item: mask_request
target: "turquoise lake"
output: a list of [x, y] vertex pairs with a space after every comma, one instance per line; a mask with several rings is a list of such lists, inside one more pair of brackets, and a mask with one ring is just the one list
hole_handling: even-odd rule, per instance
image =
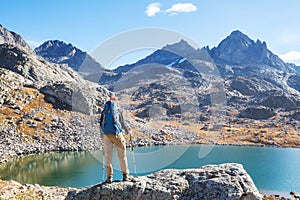
[[[209, 164], [217, 164], [234, 162], [242, 164], [253, 180], [259, 190], [270, 191], [288, 192], [293, 191], [300, 192], [300, 149], [292, 148], [251, 147], [239, 146], [222, 146], [192, 145], [188, 146], [182, 145], [177, 146], [164, 146], [142, 147], [135, 148], [133, 152], [128, 148], [127, 154], [130, 170], [132, 175], [143, 175], [162, 169], [173, 168], [179, 169], [194, 168]], [[13, 179], [22, 183], [37, 183], [43, 185], [51, 185], [77, 187], [82, 187], [98, 183], [102, 181], [102, 151], [94, 151], [92, 152], [54, 152], [20, 157], [9, 163], [4, 164], [0, 166], [0, 177], [5, 180]], [[113, 159], [115, 172], [114, 180], [120, 180], [122, 177], [118, 169], [119, 165], [116, 154]], [[136, 174], [134, 172], [136, 168]]]

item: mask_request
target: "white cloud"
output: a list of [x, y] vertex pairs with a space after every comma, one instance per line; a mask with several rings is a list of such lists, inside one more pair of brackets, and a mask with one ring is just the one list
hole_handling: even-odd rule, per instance
[[150, 4], [146, 7], [146, 11], [145, 12], [147, 16], [152, 17], [156, 15], [157, 13], [161, 12], [161, 4], [158, 2], [153, 3]]
[[284, 61], [289, 63], [293, 63], [299, 66], [300, 66], [300, 52], [296, 51], [291, 51], [285, 54], [284, 54], [278, 56]]
[[161, 9], [161, 5], [159, 2], [155, 2], [150, 4], [146, 7], [146, 9], [145, 14], [150, 17], [154, 17], [157, 13], [164, 12], [164, 14], [168, 14], [171, 16], [177, 15], [179, 13], [183, 13], [183, 12], [187, 13], [196, 11], [197, 9], [197, 7], [191, 3], [181, 3], [173, 4], [171, 7], [164, 11]]
[[197, 10], [197, 7], [194, 5], [190, 3], [179, 3], [172, 5], [170, 8], [165, 11], [165, 13], [172, 15], [170, 16], [175, 15], [179, 13], [186, 12], [193, 12]]

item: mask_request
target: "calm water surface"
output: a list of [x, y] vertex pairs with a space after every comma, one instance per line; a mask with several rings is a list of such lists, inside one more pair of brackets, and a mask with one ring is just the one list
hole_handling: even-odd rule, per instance
[[[128, 150], [127, 154], [130, 170], [133, 175], [143, 175], [162, 169], [171, 168], [181, 169], [194, 168], [209, 164], [219, 164], [229, 162], [241, 163], [252, 178], [259, 190], [279, 191], [286, 192], [293, 191], [300, 192], [300, 149], [286, 148], [254, 147], [225, 146], [190, 145], [192, 146], [181, 146], [143, 147], [135, 148], [133, 152]], [[16, 159], [12, 162], [4, 164], [0, 168], [0, 178], [8, 180], [13, 179], [22, 183], [37, 183], [43, 185], [52, 185], [76, 187], [81, 187], [98, 183], [102, 181], [102, 151], [96, 151], [94, 152], [72, 152], [48, 153], [21, 157]], [[114, 155], [115, 176], [114, 179], [117, 180], [122, 178], [119, 168], [119, 163]], [[137, 173], [134, 174], [135, 168]]]

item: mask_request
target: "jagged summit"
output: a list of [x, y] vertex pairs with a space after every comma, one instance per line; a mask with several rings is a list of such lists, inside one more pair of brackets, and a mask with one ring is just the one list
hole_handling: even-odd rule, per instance
[[259, 45], [264, 48], [267, 49], [267, 47], [266, 42], [262, 42], [259, 40], [256, 41], [256, 42], [252, 39], [251, 39], [245, 34], [238, 30], [234, 30], [236, 31], [231, 32], [231, 34], [222, 41], [218, 46], [218, 48], [225, 45], [232, 45], [237, 48], [244, 49], [250, 48], [251, 46], [255, 45]]
[[127, 72], [132, 69], [138, 66], [148, 64], [157, 64], [166, 66], [170, 67], [183, 68], [187, 68], [192, 69], [193, 67], [189, 62], [188, 64], [187, 60], [192, 59], [206, 59], [202, 49], [196, 49], [183, 39], [181, 39], [181, 40], [173, 44], [168, 44], [160, 49], [156, 50], [155, 52], [144, 58], [133, 64], [118, 67], [116, 70], [113, 71], [120, 73], [121, 72]]
[[89, 55], [71, 44], [66, 44], [65, 42], [57, 40], [50, 40], [45, 42], [41, 45], [35, 49], [36, 54], [46, 59], [47, 61], [60, 64], [67, 64], [71, 67], [76, 71], [85, 72], [98, 72], [103, 70], [103, 67], [97, 62]]
[[14, 32], [8, 30], [0, 24], [0, 44], [4, 44], [4, 43], [16, 46], [17, 47], [22, 50], [26, 51], [27, 52], [31, 52], [33, 51], [30, 47], [20, 35]]
[[194, 48], [186, 41], [182, 39], [178, 42], [173, 44], [167, 45], [161, 49], [167, 51], [168, 51], [178, 54], [182, 57], [187, 57], [184, 55], [189, 55], [194, 53], [195, 52], [195, 48]]
[[258, 53], [258, 49], [260, 52], [268, 50], [267, 49], [265, 44], [265, 42], [263, 46], [260, 41], [256, 43], [248, 37], [248, 36], [237, 30], [235, 31], [234, 31], [222, 41], [221, 42], [218, 46], [212, 49], [212, 53], [213, 57], [229, 62], [239, 64], [250, 61], [249, 60], [249, 56], [254, 57], [252, 56], [257, 57], [259, 52]]
[[168, 44], [164, 47], [163, 48], [163, 49], [171, 46], [174, 47], [178, 48], [183, 47], [191, 47], [191, 46], [186, 40], [182, 39], [180, 41], [173, 44]]
[[238, 30], [236, 30], [232, 32], [226, 39], [238, 42], [242, 45], [240, 46], [244, 46], [246, 47], [252, 44], [254, 44], [254, 41], [247, 36], [247, 35]]
[[[67, 44], [62, 41], [56, 40], [50, 40], [43, 43], [43, 44], [35, 49], [35, 51], [41, 55], [46, 55], [48, 56], [53, 55], [61, 56], [65, 55], [69, 55], [73, 56], [78, 48], [74, 47], [71, 43]], [[43, 50], [47, 49], [48, 50], [47, 52], [43, 51]]]
[[277, 56], [270, 51], [267, 47], [266, 42], [262, 42], [258, 39], [256, 42], [240, 31], [234, 31], [227, 37], [216, 47], [211, 50], [211, 55], [215, 61], [220, 62], [236, 65], [250, 65], [248, 64], [255, 65], [266, 65], [282, 70], [288, 70], [285, 63]]

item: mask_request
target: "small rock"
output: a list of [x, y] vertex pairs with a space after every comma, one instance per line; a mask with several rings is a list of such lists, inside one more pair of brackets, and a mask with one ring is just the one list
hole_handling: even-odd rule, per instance
[[42, 117], [34, 117], [33, 120], [41, 122], [44, 120]]

